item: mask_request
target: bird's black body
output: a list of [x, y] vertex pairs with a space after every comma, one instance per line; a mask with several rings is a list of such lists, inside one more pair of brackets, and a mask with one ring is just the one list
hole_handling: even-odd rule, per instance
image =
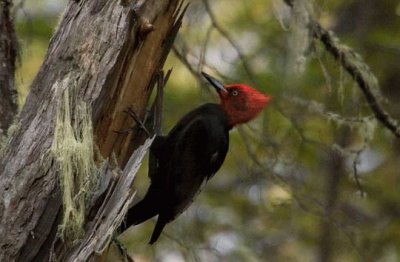
[[209, 103], [199, 107], [184, 116], [170, 132], [167, 136], [157, 136], [150, 149], [156, 167], [149, 175], [151, 183], [145, 197], [128, 211], [125, 225], [122, 225], [122, 230], [158, 215], [157, 223], [151, 237], [150, 243], [154, 243], [158, 238], [166, 224], [174, 219], [189, 206], [202, 184], [213, 176], [220, 168], [226, 156], [229, 145], [229, 127], [227, 117], [219, 105]]

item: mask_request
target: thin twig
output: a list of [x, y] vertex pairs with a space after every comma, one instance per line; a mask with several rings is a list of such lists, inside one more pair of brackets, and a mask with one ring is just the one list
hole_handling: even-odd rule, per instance
[[361, 197], [364, 197], [365, 193], [364, 189], [363, 188], [359, 179], [359, 176], [357, 166], [359, 159], [360, 155], [362, 151], [358, 151], [356, 154], [355, 159], [353, 161], [353, 172], [356, 184], [360, 192]]
[[234, 49], [237, 52], [238, 56], [242, 63], [244, 69], [247, 74], [252, 82], [258, 86], [258, 82], [255, 77], [250, 65], [247, 61], [246, 57], [243, 53], [240, 46], [233, 39], [233, 38], [227, 30], [226, 30], [221, 26], [216, 18], [215, 14], [213, 13], [212, 9], [208, 0], [203, 0], [204, 5], [209, 16], [211, 20], [211, 22], [213, 26], [229, 43]]
[[204, 41], [202, 48], [200, 52], [199, 63], [198, 62], [198, 67], [197, 71], [200, 72], [203, 66], [206, 62], [206, 55], [209, 42], [211, 38], [211, 34], [214, 28], [212, 25], [207, 29], [206, 38]]
[[177, 49], [176, 45], [175, 44], [172, 48], [172, 50], [174, 54], [189, 71], [197, 80], [199, 77], [199, 75], [197, 71], [195, 70], [187, 59], [186, 56]]

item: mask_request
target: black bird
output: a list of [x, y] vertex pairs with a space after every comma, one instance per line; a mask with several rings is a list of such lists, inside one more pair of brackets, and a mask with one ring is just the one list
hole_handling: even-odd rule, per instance
[[218, 171], [225, 159], [229, 145], [229, 131], [236, 125], [250, 121], [267, 105], [271, 98], [246, 85], [240, 84], [223, 85], [222, 83], [205, 73], [201, 74], [214, 86], [220, 97], [221, 104], [206, 103], [186, 114], [166, 136], [157, 136], [150, 149], [150, 153], [155, 159], [155, 170], [149, 173], [151, 184], [144, 198], [138, 203], [128, 210], [125, 223], [120, 226], [122, 231], [131, 226], [139, 224], [157, 215], [158, 219], [149, 243], [153, 244], [159, 237], [165, 225], [173, 220], [189, 206], [203, 183], [207, 181]]

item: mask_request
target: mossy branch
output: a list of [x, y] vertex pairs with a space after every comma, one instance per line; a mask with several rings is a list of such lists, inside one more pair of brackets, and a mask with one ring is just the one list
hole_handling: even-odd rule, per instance
[[[335, 36], [333, 32], [324, 28], [313, 18], [312, 14], [308, 13], [309, 19], [309, 27], [312, 37], [319, 40], [324, 46], [327, 52], [330, 53], [355, 81], [365, 97], [367, 101], [368, 105], [378, 121], [398, 138], [400, 138], [400, 127], [397, 120], [391, 117], [389, 113], [384, 110], [383, 106], [379, 103], [382, 99], [379, 91], [379, 87], [377, 79], [371, 71], [368, 65], [362, 60], [361, 56], [348, 47], [340, 43], [340, 40]], [[294, 8], [296, 0], [283, 0], [290, 8]], [[309, 12], [305, 9], [306, 12]]]
[[379, 87], [375, 77], [367, 65], [361, 59], [361, 57], [349, 48], [340, 44], [339, 40], [332, 32], [325, 29], [316, 21], [312, 21], [312, 28], [313, 36], [321, 41], [327, 50], [354, 79], [364, 95], [370, 108], [374, 114], [377, 120], [383, 124], [388, 129], [397, 137], [400, 138], [400, 128], [397, 121], [387, 113], [379, 102], [380, 98], [380, 94], [378, 93]]

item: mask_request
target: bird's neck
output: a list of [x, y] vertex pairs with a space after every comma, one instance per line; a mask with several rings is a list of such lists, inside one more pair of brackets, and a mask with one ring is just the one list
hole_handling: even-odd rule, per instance
[[235, 127], [236, 125], [247, 122], [248, 120], [248, 116], [239, 110], [234, 110], [232, 107], [221, 104], [221, 109], [225, 115], [228, 121], [227, 122], [228, 128], [231, 129]]
[[223, 101], [220, 105], [222, 110], [226, 116], [228, 120], [228, 125], [230, 129], [231, 129], [237, 125], [241, 124], [246, 123], [255, 118], [259, 113], [261, 111], [263, 107], [258, 106], [257, 104], [241, 104], [223, 103]]

